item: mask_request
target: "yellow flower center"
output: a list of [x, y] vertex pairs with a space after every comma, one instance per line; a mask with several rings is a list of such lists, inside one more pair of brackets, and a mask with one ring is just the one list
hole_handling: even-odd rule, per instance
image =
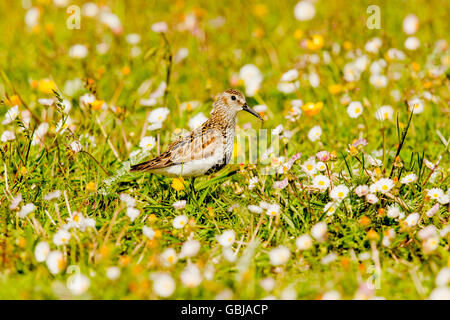
[[345, 195], [344, 194], [343, 192], [339, 192], [338, 195], [339, 198], [341, 198]]

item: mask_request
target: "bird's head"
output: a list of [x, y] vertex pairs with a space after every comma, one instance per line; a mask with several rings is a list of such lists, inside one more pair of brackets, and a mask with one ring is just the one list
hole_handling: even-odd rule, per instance
[[237, 112], [243, 110], [248, 112], [256, 117], [262, 121], [264, 121], [259, 114], [252, 109], [247, 106], [245, 97], [242, 93], [234, 89], [228, 89], [223, 92], [217, 95], [215, 100], [213, 104], [213, 108], [212, 113], [220, 113], [227, 116], [231, 118], [236, 116]]

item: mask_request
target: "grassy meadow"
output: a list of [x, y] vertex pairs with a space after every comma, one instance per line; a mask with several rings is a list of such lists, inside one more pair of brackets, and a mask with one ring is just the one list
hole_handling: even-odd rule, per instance
[[[225, 1], [13, 0], [0, 3], [0, 299], [450, 299], [449, 149], [450, 75], [449, 0], [385, 1]], [[268, 129], [270, 142], [279, 141], [279, 151], [268, 147], [259, 153], [257, 164], [246, 161], [249, 146], [236, 138], [233, 163], [211, 176], [195, 179], [195, 192], [191, 191], [190, 180], [129, 172], [130, 165], [159, 154], [179, 135], [191, 130], [208, 118], [215, 95], [231, 87], [246, 94], [248, 104], [264, 118], [264, 124], [244, 111], [238, 115], [237, 133]]]

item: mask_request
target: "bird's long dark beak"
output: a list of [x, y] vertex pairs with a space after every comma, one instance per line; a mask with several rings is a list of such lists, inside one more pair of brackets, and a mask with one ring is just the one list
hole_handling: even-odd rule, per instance
[[247, 104], [244, 104], [243, 106], [243, 110], [253, 115], [259, 119], [259, 120], [264, 121], [260, 115], [255, 111], [253, 109], [249, 108]]

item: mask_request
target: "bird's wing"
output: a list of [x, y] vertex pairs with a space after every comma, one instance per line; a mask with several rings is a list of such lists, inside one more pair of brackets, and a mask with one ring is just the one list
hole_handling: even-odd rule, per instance
[[181, 164], [198, 159], [202, 159], [207, 158], [213, 155], [216, 147], [223, 143], [223, 136], [220, 130], [213, 126], [209, 120], [200, 127], [196, 129], [189, 134], [172, 143], [165, 152], [154, 158], [145, 162], [132, 166], [130, 171], [146, 171], [154, 169], [164, 168], [169, 166]]

